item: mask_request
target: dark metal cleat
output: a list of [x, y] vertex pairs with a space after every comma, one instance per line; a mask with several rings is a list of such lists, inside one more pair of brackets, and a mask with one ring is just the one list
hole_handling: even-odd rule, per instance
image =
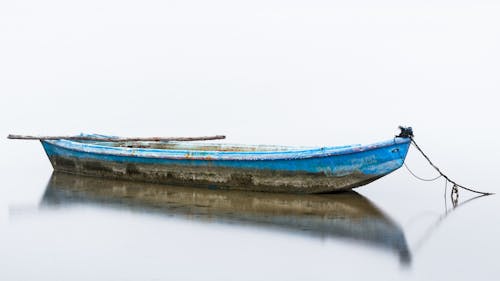
[[395, 137], [406, 138], [410, 138], [414, 137], [414, 136], [413, 132], [412, 127], [407, 127], [399, 126], [400, 131], [401, 130], [400, 134]]

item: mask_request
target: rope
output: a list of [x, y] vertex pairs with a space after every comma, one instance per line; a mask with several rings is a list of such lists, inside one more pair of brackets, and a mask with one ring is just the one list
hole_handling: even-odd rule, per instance
[[428, 179], [424, 178], [421, 177], [415, 174], [408, 166], [404, 161], [403, 164], [410, 174], [414, 176], [416, 178], [423, 181], [434, 181], [442, 177], [443, 176], [439, 174], [437, 177]]
[[[461, 185], [452, 180], [439, 169], [429, 158], [418, 145], [414, 139], [412, 135], [409, 135], [411, 136], [407, 136], [410, 138], [411, 142], [415, 147], [424, 157], [428, 162], [439, 174], [440, 175], [436, 178], [431, 180], [439, 179], [437, 178], [441, 177], [445, 178], [447, 182], [449, 182], [453, 184], [453, 188], [452, 197], [454, 193], [456, 193], [458, 198], [458, 190], [455, 188], [461, 188], [468, 191], [479, 194], [486, 195], [491, 195], [495, 193], [478, 191]], [[417, 176], [412, 172], [411, 172], [405, 164], [405, 165], [412, 175], [419, 179], [423, 180], [427, 180], [421, 178]]]

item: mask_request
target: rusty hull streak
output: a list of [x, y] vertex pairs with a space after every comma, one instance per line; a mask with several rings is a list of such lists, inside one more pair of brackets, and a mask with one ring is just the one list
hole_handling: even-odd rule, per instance
[[98, 177], [102, 177], [114, 179], [122, 179], [155, 183], [181, 185], [205, 187], [221, 189], [228, 189], [252, 191], [279, 192], [306, 193], [320, 193], [347, 190], [367, 184], [383, 176], [365, 175], [359, 172], [337, 177], [328, 176], [323, 173], [286, 172], [263, 170], [244, 170], [232, 168], [210, 167], [194, 167], [175, 165], [168, 166], [151, 164], [125, 163], [68, 158], [53, 156], [49, 158], [55, 171]]

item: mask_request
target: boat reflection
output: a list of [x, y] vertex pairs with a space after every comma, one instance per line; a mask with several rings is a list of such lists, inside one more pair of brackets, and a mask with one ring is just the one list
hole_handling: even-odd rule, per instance
[[308, 195], [267, 193], [203, 189], [199, 188], [161, 185], [86, 177], [54, 172], [51, 177], [41, 202], [42, 206], [56, 206], [74, 203], [98, 204], [111, 207], [124, 208], [144, 212], [149, 212], [201, 221], [238, 224], [281, 230], [317, 237], [349, 240], [393, 252], [397, 255], [403, 264], [408, 264], [412, 258], [402, 229], [370, 201], [354, 191], [336, 194]]

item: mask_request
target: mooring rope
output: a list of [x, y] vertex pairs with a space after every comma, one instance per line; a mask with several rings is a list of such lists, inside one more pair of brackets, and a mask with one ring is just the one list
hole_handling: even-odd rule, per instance
[[434, 178], [426, 179], [428, 178], [423, 178], [415, 174], [408, 166], [404, 161], [403, 164], [409, 173], [416, 178], [422, 181], [434, 181], [442, 177], [442, 175], [440, 174]]
[[[486, 195], [491, 195], [495, 193], [493, 193], [480, 191], [470, 188], [464, 186], [457, 183], [451, 179], [438, 168], [423, 151], [420, 147], [415, 141], [413, 136], [409, 136], [411, 142], [415, 147], [424, 157], [428, 162], [439, 174], [441, 178], [441, 176], [445, 178], [448, 183], [449, 181], [452, 185], [453, 183], [453, 188], [457, 188], [455, 187], [461, 188], [465, 190], [479, 194]], [[453, 191], [456, 192], [458, 191]]]
[[442, 176], [445, 180], [446, 185], [449, 181], [452, 185], [453, 183], [451, 197], [452, 195], [452, 200], [458, 200], [458, 187], [468, 191], [479, 194], [484, 195], [491, 195], [495, 193], [484, 192], [472, 189], [459, 184], [452, 180], [437, 167], [423, 151], [420, 147], [415, 141], [413, 131], [411, 127], [398, 126], [401, 131], [399, 135], [396, 135], [396, 137], [405, 138], [409, 138], [411, 142], [415, 147], [424, 157], [433, 168], [439, 173], [438, 177], [430, 179], [426, 179], [418, 176], [413, 172], [409, 168], [404, 161], [404, 157], [401, 157], [404, 165], [410, 173], [412, 175], [416, 178], [423, 181], [433, 181], [438, 179]]

